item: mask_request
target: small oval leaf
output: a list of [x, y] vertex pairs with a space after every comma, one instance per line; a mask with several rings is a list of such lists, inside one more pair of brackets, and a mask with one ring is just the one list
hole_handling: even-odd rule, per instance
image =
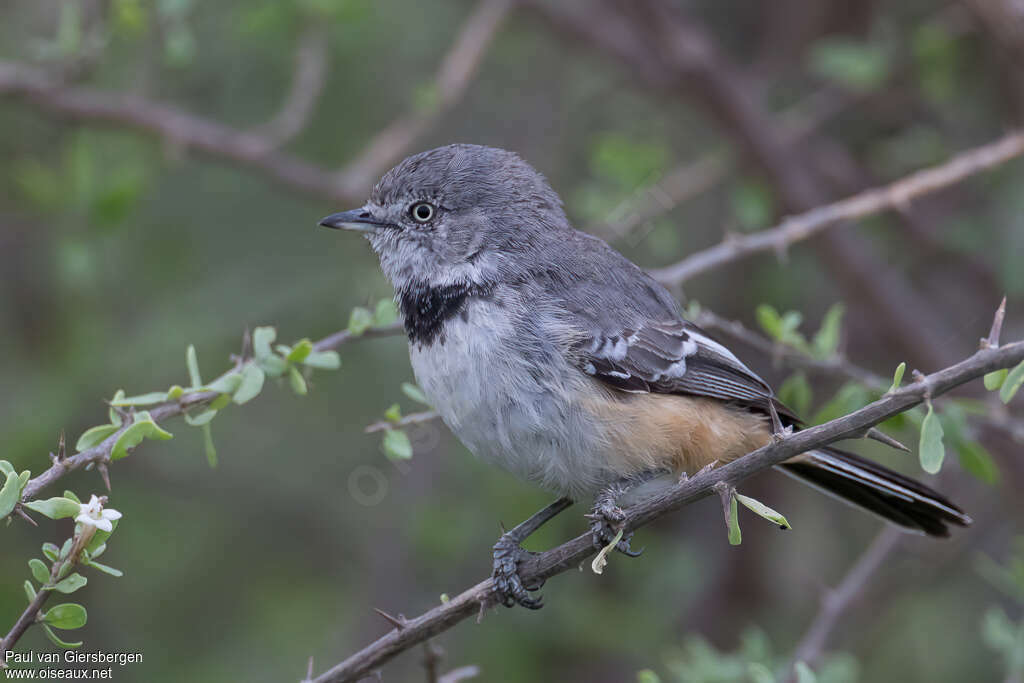
[[1008, 373], [1000, 389], [1000, 398], [1004, 404], [1008, 404], [1013, 398], [1024, 383], [1024, 360]]
[[249, 401], [258, 396], [262, 389], [265, 379], [265, 374], [263, 370], [255, 365], [251, 364], [245, 367], [241, 374], [242, 378], [242, 382], [232, 398], [235, 403], [240, 405]]
[[406, 396], [415, 401], [427, 406], [431, 405], [421, 388], [415, 384], [407, 382], [402, 382], [401, 389]]
[[391, 459], [402, 460], [410, 459], [413, 455], [413, 451], [411, 443], [407, 434], [403, 431], [395, 429], [386, 431], [383, 441], [383, 446], [387, 457]]
[[87, 613], [85, 608], [81, 605], [74, 603], [63, 603], [53, 607], [43, 615], [43, 622], [56, 628], [67, 630], [80, 628], [86, 624], [87, 620]]
[[75, 447], [76, 451], [80, 452], [96, 446], [118, 430], [119, 426], [111, 424], [95, 426], [85, 431], [80, 437], [76, 443]]
[[927, 414], [922, 422], [919, 449], [919, 455], [922, 469], [931, 474], [935, 474], [940, 471], [945, 455], [943, 440], [943, 429], [940, 421], [929, 402]]
[[87, 584], [87, 578], [81, 575], [76, 572], [71, 574], [57, 583], [54, 587], [56, 591], [67, 594], [70, 594], [83, 587]]
[[31, 571], [33, 578], [39, 583], [44, 586], [49, 582], [50, 572], [47, 568], [44, 562], [36, 558], [33, 558], [28, 561], [28, 565]]
[[289, 382], [293, 391], [298, 395], [306, 395], [308, 392], [306, 381], [296, 367], [292, 366], [288, 366]]
[[79, 647], [83, 644], [82, 641], [74, 642], [66, 642], [57, 637], [49, 626], [45, 623], [41, 625], [44, 632], [49, 639], [57, 646], [66, 649], [75, 649]]
[[304, 365], [318, 369], [333, 370], [340, 368], [341, 364], [340, 357], [336, 351], [312, 351], [303, 361]]
[[32, 501], [25, 503], [25, 507], [53, 519], [59, 519], [77, 516], [80, 511], [80, 504], [65, 497], [53, 497], [49, 499]]

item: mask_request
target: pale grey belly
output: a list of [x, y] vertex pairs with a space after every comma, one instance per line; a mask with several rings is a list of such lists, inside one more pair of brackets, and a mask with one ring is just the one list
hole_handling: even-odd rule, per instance
[[516, 352], [509, 320], [501, 308], [476, 306], [470, 313], [468, 323], [458, 318], [446, 324], [443, 336], [424, 348], [410, 343], [410, 360], [417, 381], [452, 432], [475, 455], [556, 493], [581, 497], [588, 495], [615, 478], [604, 464], [605, 440], [581, 399], [590, 379], [568, 364], [561, 352]]

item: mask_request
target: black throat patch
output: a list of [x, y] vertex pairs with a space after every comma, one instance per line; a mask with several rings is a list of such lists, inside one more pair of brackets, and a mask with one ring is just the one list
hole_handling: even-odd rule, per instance
[[490, 287], [465, 283], [458, 283], [442, 286], [433, 286], [419, 281], [404, 288], [399, 292], [399, 307], [404, 319], [404, 326], [410, 341], [429, 346], [440, 336], [440, 342], [444, 344], [444, 338], [441, 334], [444, 323], [460, 313], [466, 318], [465, 306], [468, 299], [472, 297], [486, 295], [490, 292]]

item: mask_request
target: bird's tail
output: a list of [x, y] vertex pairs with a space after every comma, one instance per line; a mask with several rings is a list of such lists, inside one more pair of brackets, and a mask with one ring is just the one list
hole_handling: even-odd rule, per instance
[[920, 483], [864, 458], [838, 449], [828, 448], [808, 452], [777, 466], [782, 471], [832, 496], [873, 513], [912, 532], [944, 537], [949, 535], [948, 523], [966, 527], [973, 521], [959, 508], [939, 493]]

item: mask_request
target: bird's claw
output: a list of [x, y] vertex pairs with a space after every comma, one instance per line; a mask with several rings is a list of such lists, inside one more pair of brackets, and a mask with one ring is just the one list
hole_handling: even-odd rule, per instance
[[493, 566], [492, 575], [494, 582], [494, 593], [499, 602], [506, 607], [513, 607], [517, 604], [529, 609], [536, 610], [543, 606], [543, 599], [539, 596], [535, 598], [529, 593], [539, 590], [545, 581], [541, 580], [525, 585], [519, 573], [519, 565], [522, 560], [534, 554], [522, 548], [516, 539], [506, 533], [501, 536], [493, 548]]
[[[598, 500], [591, 513], [587, 515], [591, 522], [592, 542], [596, 549], [601, 550], [612, 542], [622, 529], [625, 518], [625, 512], [613, 502], [609, 500]], [[630, 545], [633, 531], [624, 532], [614, 547], [619, 552], [630, 557], [639, 557], [645, 549], [634, 551]]]

